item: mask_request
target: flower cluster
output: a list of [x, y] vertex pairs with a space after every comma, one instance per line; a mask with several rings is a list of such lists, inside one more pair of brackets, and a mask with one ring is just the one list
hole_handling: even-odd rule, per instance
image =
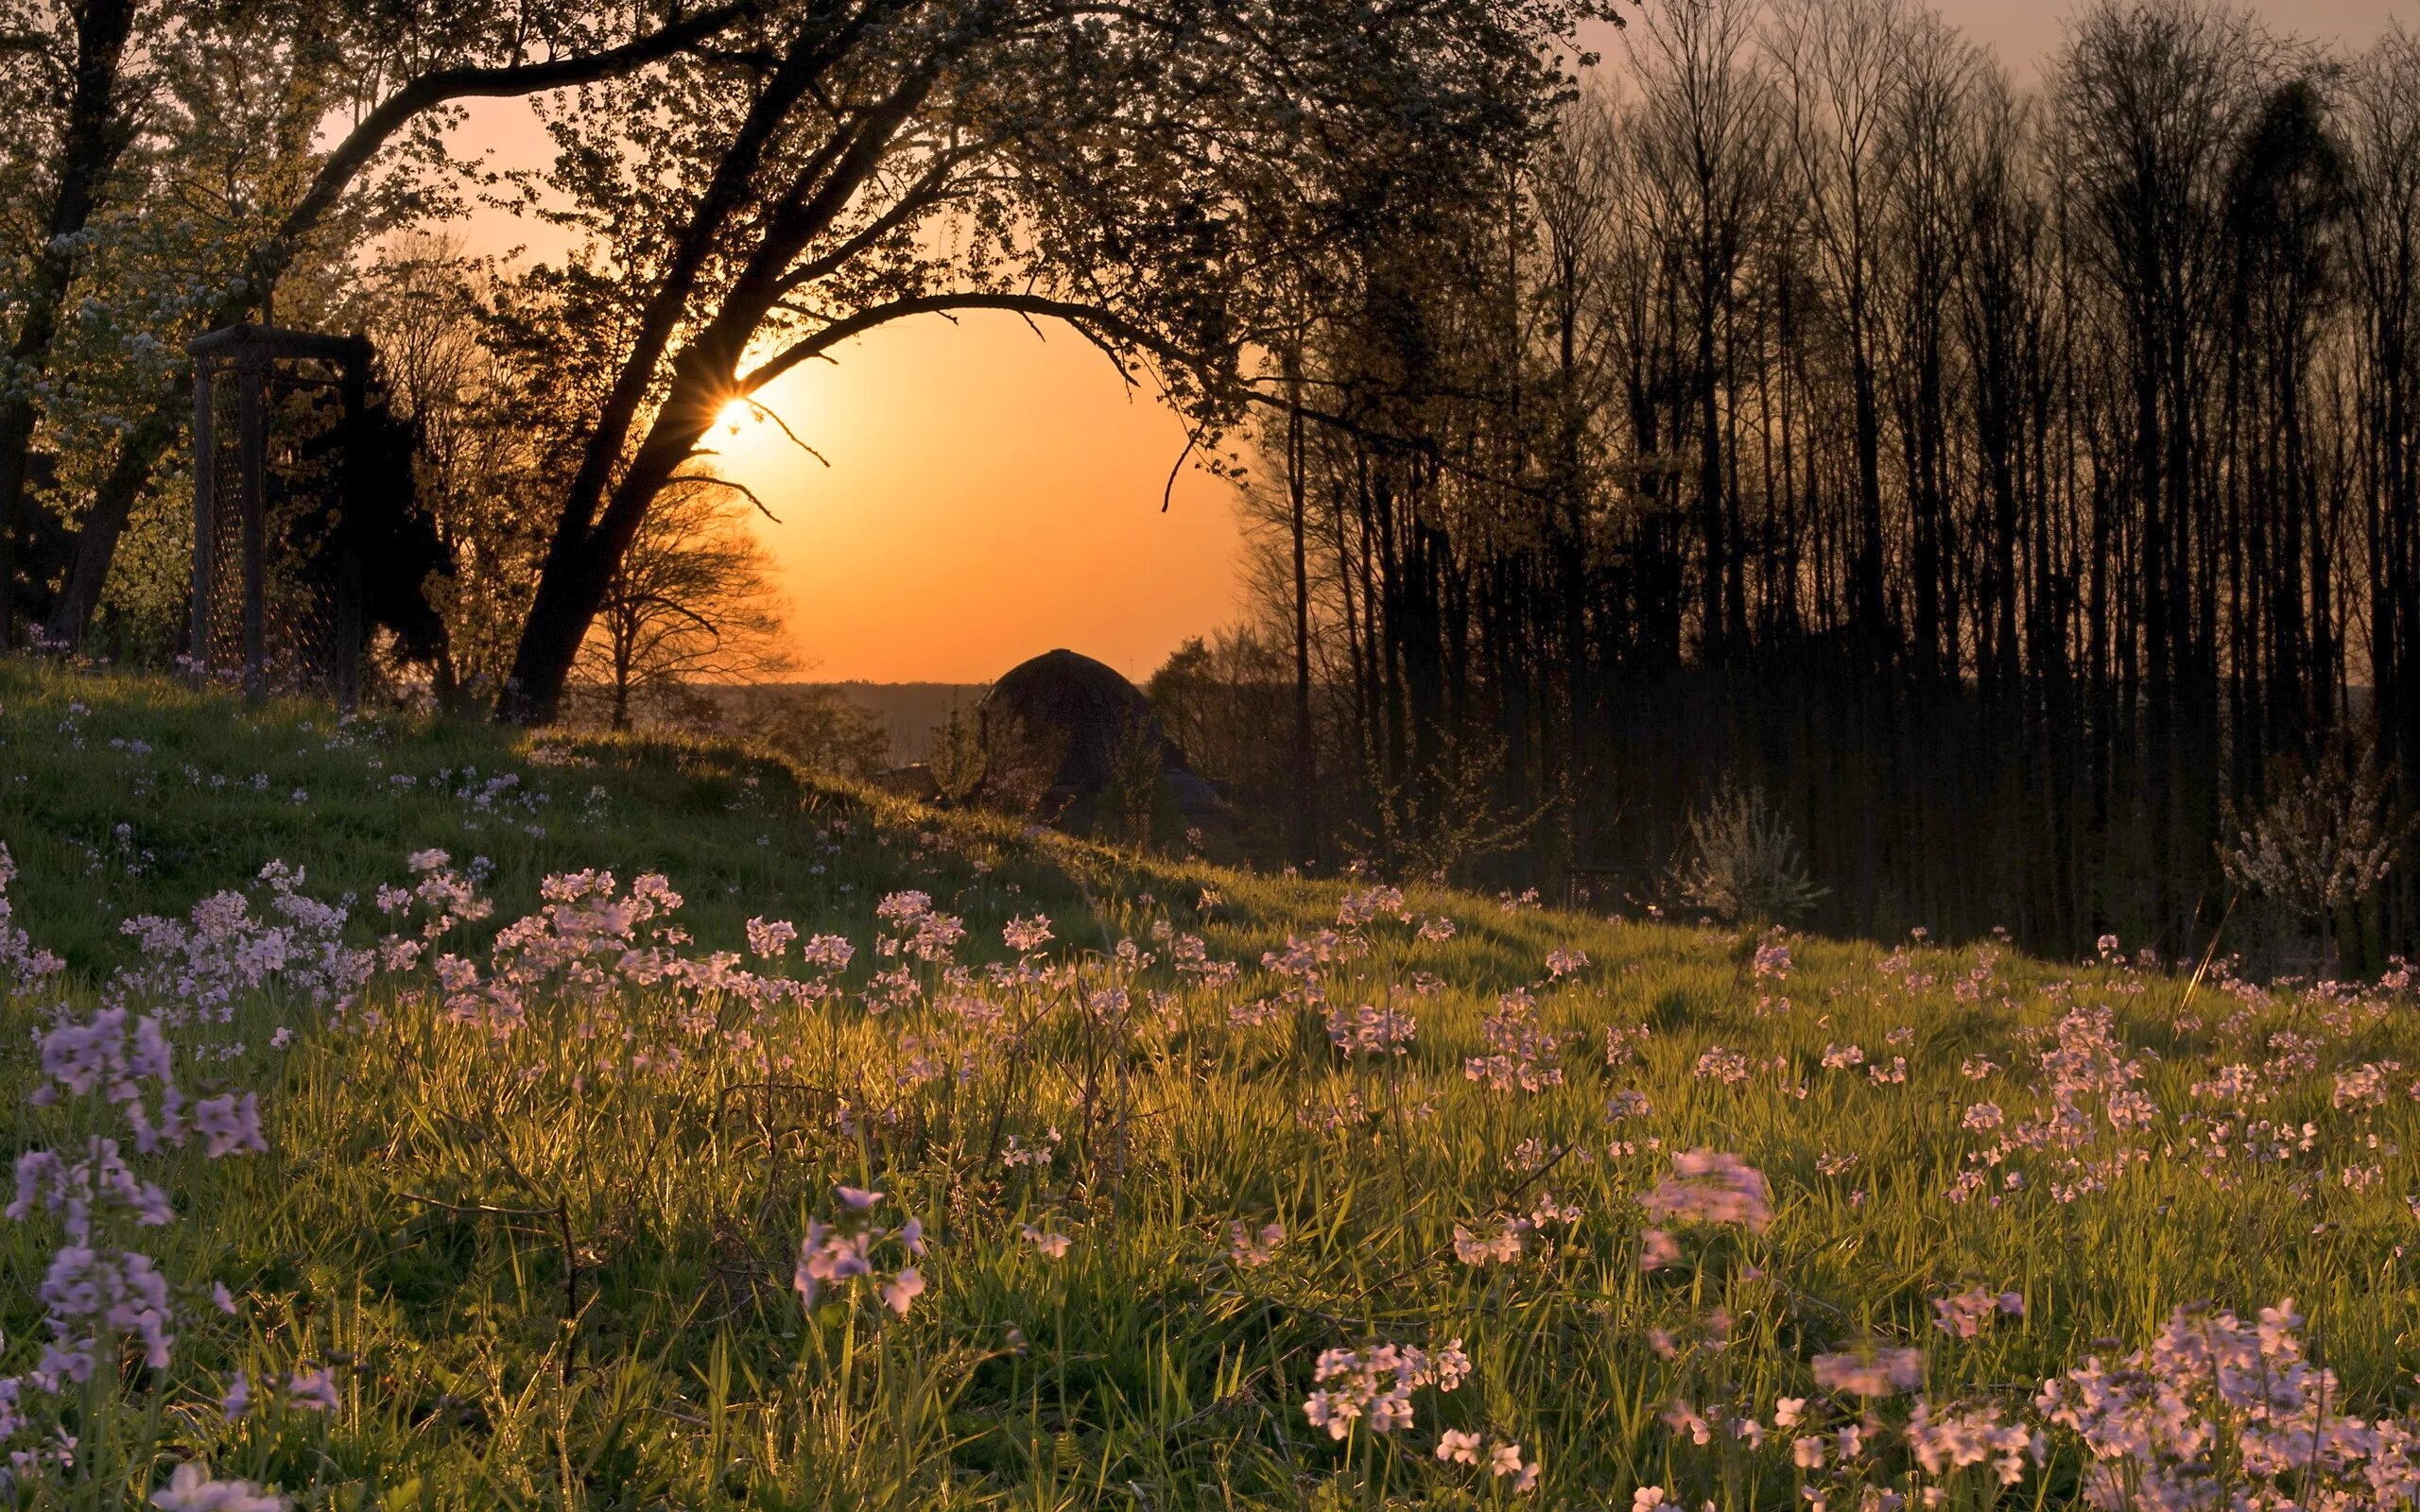
[[1641, 1200], [1650, 1216], [1662, 1222], [1733, 1225], [1760, 1232], [1772, 1223], [1771, 1187], [1762, 1174], [1737, 1155], [1698, 1148], [1674, 1157], [1671, 1171]]
[[2420, 1501], [2420, 1431], [2394, 1418], [2370, 1419], [2345, 1411], [2343, 1393], [2333, 1373], [2306, 1361], [2298, 1335], [2301, 1320], [2290, 1299], [2261, 1313], [2250, 1326], [2223, 1309], [2179, 1308], [2152, 1344], [2111, 1368], [2095, 1356], [2045, 1384], [2036, 1401], [2047, 1421], [2078, 1435], [2092, 1457], [2084, 1493], [2097, 1508], [2237, 1505], [2393, 1506]]
[[1976, 1337], [1996, 1315], [2022, 1316], [2024, 1310], [2023, 1297], [2014, 1291], [1995, 1293], [1979, 1284], [1965, 1291], [1934, 1299], [1935, 1327], [1954, 1337], [1963, 1339]]
[[926, 1251], [922, 1222], [911, 1216], [895, 1231], [875, 1224], [872, 1211], [887, 1198], [885, 1193], [843, 1186], [837, 1190], [838, 1208], [834, 1224], [811, 1218], [800, 1249], [792, 1282], [804, 1306], [812, 1312], [826, 1287], [852, 1289], [860, 1280], [871, 1283], [886, 1308], [904, 1317], [926, 1285], [920, 1267], [911, 1262], [892, 1267], [876, 1260], [886, 1247], [903, 1251], [911, 1261], [925, 1258]]
[[1328, 1349], [1319, 1356], [1314, 1368], [1315, 1388], [1303, 1407], [1311, 1425], [1324, 1429], [1332, 1439], [1347, 1439], [1356, 1422], [1366, 1420], [1373, 1434], [1390, 1434], [1413, 1427], [1412, 1393], [1427, 1385], [1450, 1394], [1468, 1378], [1472, 1365], [1458, 1337], [1434, 1353], [1415, 1347], [1382, 1344], [1357, 1349]]
[[1465, 1058], [1464, 1076], [1494, 1091], [1539, 1091], [1564, 1082], [1564, 1073], [1558, 1062], [1559, 1045], [1555, 1035], [1542, 1024], [1534, 995], [1518, 988], [1500, 996], [1495, 1010], [1481, 1023], [1482, 1038], [1491, 1054]]
[[1346, 1056], [1372, 1055], [1403, 1056], [1417, 1036], [1418, 1022], [1412, 1014], [1399, 1008], [1366, 1005], [1351, 1010], [1330, 1005], [1324, 1011], [1326, 1033], [1331, 1043]]

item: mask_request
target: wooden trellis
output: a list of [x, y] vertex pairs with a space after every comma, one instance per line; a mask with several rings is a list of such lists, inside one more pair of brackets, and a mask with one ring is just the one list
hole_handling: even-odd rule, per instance
[[362, 563], [347, 550], [323, 605], [306, 588], [284, 593], [272, 569], [297, 542], [274, 539], [270, 491], [278, 438], [271, 428], [273, 403], [280, 393], [312, 387], [334, 388], [342, 396], [337, 492], [340, 502], [358, 496], [359, 439], [370, 379], [372, 348], [368, 340], [243, 323], [203, 335], [186, 348], [194, 363], [194, 519], [191, 656], [202, 675], [238, 672], [249, 696], [265, 695], [273, 676], [327, 688], [348, 708], [357, 698], [364, 650]]

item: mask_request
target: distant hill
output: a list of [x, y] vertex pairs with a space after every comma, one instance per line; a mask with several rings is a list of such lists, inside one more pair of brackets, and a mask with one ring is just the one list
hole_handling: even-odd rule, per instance
[[903, 765], [923, 760], [929, 753], [935, 730], [945, 722], [954, 709], [972, 709], [989, 684], [928, 682], [879, 683], [860, 680], [806, 685], [827, 687], [880, 716], [890, 730], [892, 765]]

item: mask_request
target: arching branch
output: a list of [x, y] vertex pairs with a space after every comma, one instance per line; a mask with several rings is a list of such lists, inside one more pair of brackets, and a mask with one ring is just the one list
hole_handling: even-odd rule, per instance
[[688, 483], [711, 485], [727, 489], [739, 493], [769, 520], [778, 524], [783, 523], [752, 490], [734, 480], [709, 474], [679, 474], [667, 479], [667, 485]]
[[396, 134], [424, 112], [458, 99], [512, 97], [596, 82], [675, 55], [739, 23], [757, 10], [761, 0], [731, 0], [666, 25], [616, 47], [537, 62], [441, 69], [417, 77], [385, 99], [358, 122], [324, 159], [310, 187], [281, 222], [273, 246], [283, 248], [307, 233], [364, 167]]

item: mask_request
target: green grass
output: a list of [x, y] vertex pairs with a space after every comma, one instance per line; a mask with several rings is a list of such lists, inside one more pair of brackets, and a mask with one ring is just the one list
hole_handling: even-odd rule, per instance
[[[1411, 912], [1459, 925], [1443, 942], [1382, 920], [1324, 982], [1333, 1002], [1408, 1007], [1420, 1026], [1407, 1056], [1343, 1060], [1300, 1005], [1242, 1027], [1230, 1014], [1275, 993], [1261, 954], [1335, 924], [1341, 888], [1140, 858], [984, 817], [930, 813], [727, 747], [560, 738], [394, 718], [338, 726], [321, 707], [244, 704], [160, 682], [0, 662], [0, 836], [17, 860], [16, 922], [66, 958], [78, 1012], [135, 956], [121, 918], [182, 911], [283, 860], [315, 897], [354, 896], [356, 943], [379, 928], [369, 898], [426, 847], [492, 863], [495, 916], [447, 947], [484, 963], [488, 936], [538, 905], [542, 877], [591, 867], [669, 877], [699, 953], [738, 949], [752, 916], [847, 936], [859, 947], [838, 999], [759, 1013], [729, 997], [671, 989], [539, 990], [515, 1033], [448, 1021], [424, 970], [387, 976], [334, 1022], [273, 985], [181, 1036], [189, 1090], [260, 1089], [268, 1150], [212, 1162], [189, 1149], [137, 1162], [176, 1196], [179, 1221], [128, 1237], [183, 1283], [224, 1282], [238, 1314], [186, 1304], [172, 1365], [103, 1380], [69, 1410], [78, 1467], [27, 1483], [35, 1503], [115, 1505], [189, 1455], [312, 1505], [603, 1507], [1625, 1505], [1641, 1483], [1732, 1507], [1797, 1503], [1786, 1444], [1694, 1446], [1657, 1420], [1674, 1397], [1757, 1413], [1809, 1390], [1809, 1358], [1872, 1338], [1923, 1346], [1931, 1395], [2017, 1403], [2083, 1354], [2143, 1343], [2179, 1302], [2300, 1303], [2314, 1349], [2373, 1411], [2404, 1404], [2420, 1303], [2407, 1270], [2420, 1043], [2406, 1000], [2328, 1002], [1986, 953], [1796, 940], [1787, 979], [1757, 980], [1751, 936], [1520, 910], [1467, 895], [1414, 894]], [[2084, 1160], [2127, 1155], [2102, 1190], [2058, 1201], [2058, 1160], [2028, 1149], [1971, 1201], [1943, 1195], [1988, 1136], [1961, 1126], [1972, 1103], [2036, 1109], [2046, 1030], [2073, 1006], [2105, 1005], [2159, 1114], [2141, 1130], [2113, 1130], [2094, 1100]], [[802, 1236], [843, 1183], [883, 1189], [887, 1219], [924, 1218], [927, 1292], [897, 1318], [858, 1286], [804, 1312], [789, 1284]], [[1459, 1339], [1475, 1367], [1459, 1392], [1422, 1391], [1409, 1433], [1334, 1441], [1302, 1411], [1322, 1349]], [[1640, 1194], [1693, 1146], [1738, 1153], [1772, 1181], [1771, 1228], [1688, 1229], [1682, 1265], [1642, 1273]], [[868, 1012], [878, 899], [912, 886], [969, 925], [966, 979], [920, 964], [922, 1003]], [[1, 1052], [13, 1154], [117, 1126], [86, 1100], [36, 1108], [34, 1040], [60, 990], [17, 998]], [[1492, 1091], [1464, 1077], [1500, 992], [1533, 983], [1564, 1079], [1539, 1092]], [[37, 1286], [60, 1236], [43, 1218], [0, 1226], [2, 1368], [28, 1368], [44, 1332]], [[1508, 1265], [1462, 1263], [1451, 1241], [1551, 1194], [1582, 1215]], [[342, 1404], [323, 1415], [278, 1400], [230, 1424], [210, 1404], [239, 1366], [255, 1384], [332, 1364]], [[1517, 1441], [1545, 1469], [1530, 1497], [1427, 1452], [1445, 1427]], [[2028, 1311], [1961, 1343], [1930, 1329], [1932, 1298], [1975, 1284], [2022, 1293]], [[2189, 1091], [2222, 1064], [2270, 1064], [2280, 1029], [2310, 1039], [2240, 1113]], [[994, 981], [1003, 921], [1042, 911], [1055, 923], [1050, 971]], [[2071, 1446], [1997, 1497], [2008, 1506], [2071, 1501], [2079, 1464]], [[2333, 1072], [2397, 1060], [2384, 1108], [2335, 1108]], [[1212, 986], [1169, 970], [1172, 940], [1191, 934], [1242, 974]], [[2244, 1117], [2315, 1127], [2274, 1160], [2245, 1157]], [[1903, 1085], [1820, 1063], [1847, 1043], [1909, 1065]], [[1228, 1258], [1230, 1223], [1287, 1229], [1266, 1266]], [[1645, 1023], [1642, 1057], [1609, 1067], [1604, 1029]], [[1699, 1073], [1715, 1046], [1754, 1063], [1737, 1086]], [[1000, 1008], [998, 1032], [937, 1005], [973, 995]], [[1584, 951], [1587, 968], [1546, 984], [1555, 948]], [[1027, 1225], [1071, 1240], [1056, 1261], [1019, 1236]], [[1612, 1121], [1609, 1097], [1634, 1089], [1652, 1110]], [[1708, 1348], [1707, 1312], [1728, 1311], [1729, 1347]], [[2211, 1118], [2232, 1120], [2225, 1158], [2206, 1153]], [[1123, 1014], [1083, 1005], [1108, 988], [1131, 992]], [[1988, 1500], [1970, 1473], [1951, 1500]]]

